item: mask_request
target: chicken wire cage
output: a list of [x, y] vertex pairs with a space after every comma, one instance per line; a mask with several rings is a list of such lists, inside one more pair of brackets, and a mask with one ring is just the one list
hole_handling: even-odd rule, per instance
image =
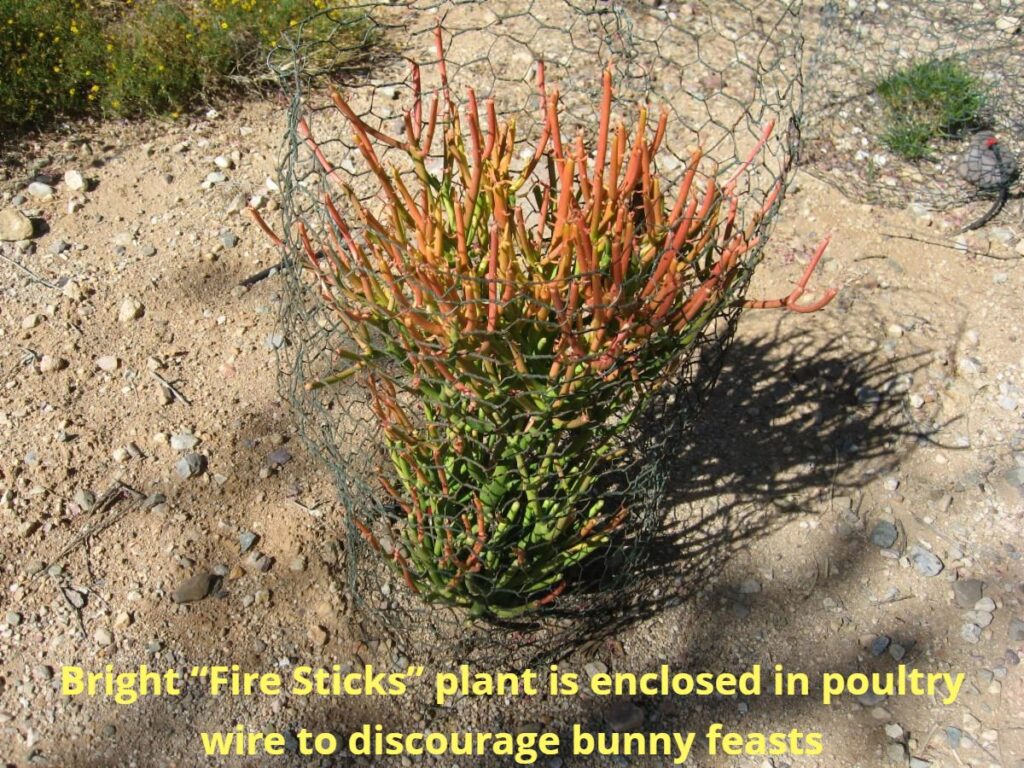
[[[967, 205], [966, 217], [977, 217], [998, 197], [1019, 192], [1019, 160], [1024, 143], [1024, 55], [1024, 5], [1013, 0], [939, 0], [904, 2], [900, 0], [842, 0], [826, 2], [821, 9], [820, 32], [808, 65], [802, 159], [810, 171], [854, 199], [890, 205], [916, 203], [937, 211]], [[996, 139], [995, 152], [984, 144], [989, 137]]]
[[[271, 60], [291, 98], [287, 145], [280, 171], [285, 282], [280, 380], [306, 443], [334, 476], [344, 514], [347, 582], [352, 604], [362, 620], [407, 650], [486, 663], [528, 664], [565, 654], [657, 609], [672, 597], [671, 568], [658, 551], [666, 460], [712, 391], [750, 279], [785, 191], [795, 151], [801, 99], [799, 6], [774, 0], [644, 4], [621, 0], [512, 0], [500, 3], [406, 0], [332, 9], [296, 26]], [[581, 233], [582, 197], [598, 194], [579, 167], [597, 168], [606, 153], [609, 197], [620, 174], [629, 196], [614, 223], [593, 215], [592, 227], [654, 238], [637, 264], [672, 249], [655, 231], [682, 233], [695, 263], [688, 307], [662, 302], [679, 333], [654, 334], [654, 302], [637, 299], [655, 283], [655, 268], [615, 271], [619, 252], [592, 255], [600, 239], [560, 234], [568, 221]], [[481, 184], [491, 190], [490, 230], [467, 235], [480, 213], [469, 198]], [[573, 248], [592, 273], [570, 275], [543, 267]], [[524, 190], [505, 211], [503, 201], [511, 178]], [[663, 223], [651, 201], [678, 201]], [[630, 334], [642, 337], [628, 354], [615, 341]], [[714, 300], [692, 298], [713, 283]], [[676, 296], [676, 277], [660, 296]]]

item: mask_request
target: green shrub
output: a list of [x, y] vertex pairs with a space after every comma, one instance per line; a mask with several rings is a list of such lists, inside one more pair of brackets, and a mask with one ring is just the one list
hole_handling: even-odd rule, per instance
[[980, 83], [961, 63], [951, 59], [918, 62], [893, 73], [878, 83], [875, 89], [886, 106], [886, 123], [881, 139], [892, 151], [907, 159], [921, 159], [931, 155], [931, 143], [937, 139], [955, 137], [980, 125], [986, 102], [985, 92]]
[[[257, 82], [267, 74], [265, 56], [284, 30], [328, 6], [328, 0], [117, 0], [0, 0], [0, 69], [6, 74], [0, 81], [0, 127], [23, 127], [41, 124], [56, 117], [88, 115], [128, 116], [175, 113], [196, 103]], [[366, 25], [354, 23], [349, 26], [352, 51], [373, 39]], [[354, 54], [337, 48], [338, 66]], [[323, 15], [320, 20], [325, 27], [333, 21]], [[342, 9], [332, 16], [355, 13]]]
[[82, 12], [81, 3], [62, 0], [0, 0], [0, 69], [4, 74], [0, 81], [0, 124], [17, 125], [33, 124], [56, 114], [75, 114], [87, 111], [96, 103], [99, 82], [104, 70], [102, 31], [97, 16]]

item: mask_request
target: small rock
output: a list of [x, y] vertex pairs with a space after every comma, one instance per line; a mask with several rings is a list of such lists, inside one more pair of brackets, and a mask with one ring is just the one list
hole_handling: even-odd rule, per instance
[[277, 331], [268, 335], [265, 340], [265, 346], [271, 350], [278, 350], [282, 348], [286, 345], [286, 338], [282, 332]]
[[231, 170], [234, 166], [234, 164], [230, 158], [225, 156], [218, 156], [214, 159], [214, 163], [220, 170]]
[[175, 471], [181, 479], [187, 479], [202, 474], [206, 467], [206, 458], [201, 454], [191, 452], [186, 454], [175, 464]]
[[144, 308], [141, 302], [133, 298], [129, 297], [124, 299], [119, 308], [118, 315], [118, 320], [122, 323], [128, 323], [141, 317], [144, 313]]
[[116, 371], [120, 365], [119, 359], [115, 356], [109, 355], [98, 357], [95, 362], [98, 369], [109, 373]]
[[910, 558], [918, 572], [926, 577], [934, 577], [939, 575], [945, 567], [942, 560], [933, 553], [919, 546], [914, 546], [909, 553]]
[[238, 244], [239, 240], [238, 236], [232, 232], [227, 230], [225, 230], [220, 233], [220, 240], [226, 248], [233, 248]]
[[1011, 642], [1019, 643], [1024, 642], [1024, 620], [1017, 618], [1011, 620], [1009, 627], [1009, 638]]
[[0, 211], [0, 241], [18, 242], [32, 238], [34, 230], [31, 220], [20, 211], [13, 208]]
[[976, 376], [983, 372], [984, 367], [978, 359], [970, 356], [961, 356], [957, 361], [957, 370], [960, 375], [965, 376]]
[[148, 496], [142, 501], [141, 508], [144, 510], [152, 510], [161, 505], [166, 505], [166, 498], [164, 494], [158, 492]]
[[884, 729], [887, 736], [891, 739], [898, 741], [903, 739], [904, 731], [901, 726], [895, 723], [891, 723], [886, 725]]
[[962, 733], [960, 729], [952, 726], [946, 726], [944, 729], [948, 746], [954, 749], [958, 749], [961, 743]]
[[62, 294], [71, 301], [78, 302], [83, 300], [85, 296], [84, 292], [79, 284], [76, 281], [70, 280], [62, 287]]
[[993, 619], [993, 615], [989, 612], [983, 611], [973, 610], [968, 612], [964, 615], [968, 622], [976, 624], [982, 628], [984, 628], [990, 625]]
[[271, 466], [278, 467], [283, 465], [290, 461], [292, 457], [291, 453], [285, 448], [277, 448], [268, 455], [268, 462]]
[[617, 732], [638, 732], [644, 727], [645, 711], [630, 701], [619, 701], [612, 704], [605, 713], [605, 721], [611, 730]]
[[59, 371], [67, 367], [68, 363], [65, 359], [58, 357], [44, 354], [40, 359], [39, 366], [40, 373], [46, 374]]
[[113, 644], [113, 637], [111, 632], [105, 628], [98, 628], [94, 635], [95, 642], [99, 645], [104, 647]]
[[898, 531], [895, 525], [888, 521], [879, 521], [875, 525], [870, 534], [870, 541], [877, 547], [883, 549], [887, 549], [893, 546], [897, 540], [898, 536]]
[[45, 318], [44, 314], [34, 313], [23, 317], [21, 324], [21, 328], [25, 330], [32, 329], [40, 325], [40, 324]]
[[247, 571], [252, 571], [265, 572], [269, 571], [273, 563], [273, 559], [258, 550], [251, 550], [242, 564]]
[[140, 252], [143, 257], [150, 258], [156, 255], [158, 251], [156, 247], [150, 244], [147, 244], [141, 248]]
[[211, 574], [205, 570], [201, 570], [180, 584], [173, 594], [172, 598], [174, 602], [179, 604], [195, 602], [203, 599], [208, 596], [213, 582], [213, 578]]
[[975, 579], [963, 579], [953, 583], [954, 598], [957, 605], [962, 608], [969, 609], [973, 608], [982, 595], [984, 584], [981, 580]]
[[64, 182], [68, 189], [75, 192], [85, 191], [86, 186], [86, 182], [82, 174], [76, 170], [67, 170], [64, 175]]
[[96, 495], [91, 490], [80, 488], [75, 492], [73, 499], [74, 503], [78, 505], [80, 509], [87, 512], [92, 510], [96, 503]]
[[52, 198], [54, 194], [54, 189], [50, 185], [40, 182], [32, 182], [27, 189], [28, 194], [32, 197], [41, 200], [48, 200]]
[[966, 641], [972, 644], [975, 644], [979, 642], [981, 637], [981, 627], [973, 623], [966, 623], [962, 626], [960, 636]]
[[15, 627], [19, 626], [22, 622], [22, 615], [15, 611], [9, 611], [6, 615], [6, 621], [7, 625], [11, 627]]
[[922, 758], [916, 757], [911, 757], [909, 763], [910, 768], [928, 768], [932, 765], [929, 761]]
[[990, 597], [983, 597], [976, 602], [973, 607], [973, 610], [993, 613], [996, 609], [996, 604]]
[[1004, 15], [998, 17], [995, 22], [995, 26], [998, 31], [1011, 35], [1016, 34], [1021, 29], [1021, 18], [1016, 16]]
[[906, 747], [901, 743], [889, 743], [886, 748], [886, 754], [888, 759], [891, 764], [902, 765], [907, 765], [907, 758]]
[[873, 656], [881, 656], [889, 647], [892, 639], [885, 635], [878, 635], [873, 639], [870, 647], [870, 651]]
[[899, 643], [893, 642], [889, 647], [889, 654], [895, 661], [900, 662], [905, 656], [907, 651], [906, 647]]
[[240, 534], [239, 541], [240, 552], [244, 554], [250, 551], [255, 544], [259, 541], [259, 536], [255, 533], [247, 531]]
[[51, 255], [58, 256], [71, 249], [71, 245], [62, 239], [59, 239], [50, 245], [49, 252]]
[[328, 632], [322, 627], [317, 625], [310, 628], [307, 634], [311, 644], [318, 647], [326, 645], [328, 638]]
[[606, 665], [600, 661], [592, 661], [584, 664], [584, 671], [588, 678], [591, 678], [598, 674], [602, 674], [607, 673], [608, 670]]
[[225, 182], [227, 180], [227, 176], [223, 173], [219, 171], [208, 173], [201, 185], [202, 188], [207, 190], [218, 184]]
[[85, 606], [85, 598], [82, 592], [75, 589], [63, 589], [63, 593], [73, 608], [80, 610]]
[[303, 555], [298, 555], [292, 559], [289, 565], [289, 570], [296, 572], [305, 572], [307, 565], [307, 558]]
[[190, 451], [198, 445], [199, 439], [190, 433], [186, 432], [172, 435], [169, 440], [171, 448], [175, 451]]

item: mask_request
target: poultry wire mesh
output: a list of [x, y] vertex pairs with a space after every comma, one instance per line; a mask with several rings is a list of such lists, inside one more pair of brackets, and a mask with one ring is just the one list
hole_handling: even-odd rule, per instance
[[[842, 0], [821, 6], [820, 29], [807, 70], [802, 159], [811, 172], [855, 199], [892, 205], [916, 204], [938, 210], [970, 205], [965, 215], [973, 218], [982, 213], [991, 202], [1015, 188], [1019, 193], [1019, 160], [1024, 144], [1024, 74], [1023, 4], [1009, 0], [884, 0]], [[976, 140], [986, 132], [998, 140], [998, 149], [987, 157]]]
[[[346, 6], [305, 21], [273, 55], [272, 64], [292, 98], [287, 147], [280, 171], [286, 284], [280, 380], [306, 442], [334, 476], [344, 513], [348, 589], [356, 611], [400, 647], [476, 661], [526, 664], [557, 656], [643, 616], [672, 598], [671, 575], [657, 548], [665, 459], [710, 394], [736, 324], [740, 304], [785, 190], [794, 152], [801, 99], [799, 6], [791, 2], [719, 0], [654, 7], [625, 0], [515, 0], [499, 3], [407, 0]], [[599, 193], [579, 168], [599, 165], [607, 153], [606, 176], [628, 194], [586, 223], [637, 254], [612, 253], [608, 238], [580, 236], [583, 200]], [[689, 254], [688, 266], [675, 262], [655, 275], [664, 252]]]

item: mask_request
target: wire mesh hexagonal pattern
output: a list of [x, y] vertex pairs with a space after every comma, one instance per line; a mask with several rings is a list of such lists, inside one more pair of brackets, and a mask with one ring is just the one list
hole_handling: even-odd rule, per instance
[[791, 171], [801, 104], [799, 7], [785, 2], [700, 2], [662, 8], [600, 0], [515, 0], [505, 3], [410, 1], [332, 10], [298, 27], [272, 61], [292, 97], [288, 141], [281, 170], [286, 283], [281, 381], [306, 441], [334, 475], [344, 513], [349, 587], [360, 612], [423, 653], [439, 645], [459, 657], [524, 663], [554, 656], [654, 609], [670, 597], [652, 540], [662, 523], [663, 462], [710, 394]]
[[[808, 66], [802, 159], [812, 172], [855, 199], [898, 205], [917, 202], [935, 210], [970, 204], [981, 214], [991, 202], [1019, 187], [1019, 159], [1024, 142], [1024, 49], [1021, 41], [1022, 8], [1019, 3], [959, 0], [919, 2], [848, 0], [823, 4], [820, 29]], [[997, 141], [986, 147], [984, 134]]]

